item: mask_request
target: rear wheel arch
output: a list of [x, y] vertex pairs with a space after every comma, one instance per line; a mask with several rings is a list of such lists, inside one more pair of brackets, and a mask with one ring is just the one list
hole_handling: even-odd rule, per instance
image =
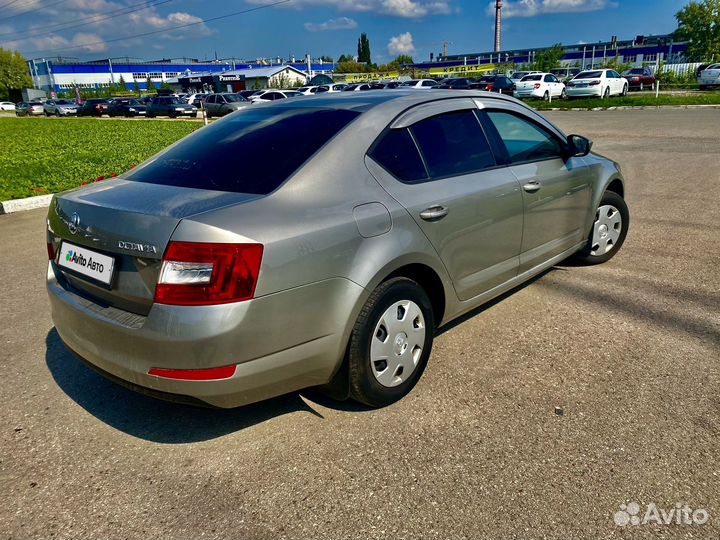
[[384, 268], [372, 279], [368, 283], [365, 288], [365, 293], [360, 296], [348, 319], [345, 331], [342, 338], [343, 348], [332, 376], [327, 383], [317, 388], [322, 392], [336, 399], [344, 400], [350, 397], [350, 392], [348, 363], [349, 359], [348, 354], [353, 329], [360, 314], [374, 291], [385, 283], [396, 278], [404, 277], [417, 283], [429, 298], [436, 327], [441, 324], [446, 309], [447, 295], [443, 281], [438, 272], [429, 265], [421, 262], [412, 262], [392, 269]]
[[430, 267], [421, 263], [414, 263], [400, 267], [387, 276], [381, 283], [397, 277], [405, 277], [414, 281], [425, 291], [429, 298], [433, 309], [433, 313], [436, 324], [440, 324], [444, 316], [446, 305], [446, 297], [443, 282], [439, 275]]

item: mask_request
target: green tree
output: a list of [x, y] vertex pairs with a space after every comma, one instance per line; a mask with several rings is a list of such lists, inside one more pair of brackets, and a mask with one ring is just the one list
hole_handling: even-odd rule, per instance
[[547, 72], [552, 69], [558, 67], [560, 61], [564, 55], [564, 49], [561, 43], [557, 43], [550, 48], [539, 52], [535, 58], [535, 60], [531, 65], [531, 69], [536, 71]]
[[154, 93], [157, 91], [156, 87], [149, 76], [146, 80], [147, 87], [146, 91], [148, 92], [146, 93]]
[[11, 91], [17, 91], [26, 88], [30, 88], [34, 86], [32, 79], [29, 73], [27, 64], [23, 56], [18, 52], [0, 48], [0, 99], [6, 100], [10, 98]]
[[628, 62], [626, 63], [620, 62], [620, 54], [613, 57], [609, 57], [602, 63], [601, 67], [605, 69], [611, 69], [621, 74], [627, 70], [632, 68], [633, 64]]
[[414, 63], [413, 57], [408, 55], [404, 55], [400, 54], [402, 55], [397, 56], [393, 62], [399, 64], [397, 65], [412, 64]]
[[674, 35], [678, 39], [690, 42], [685, 55], [689, 61], [714, 61], [720, 58], [720, 0], [703, 0], [701, 1], [692, 1], [674, 15], [679, 25]]
[[361, 73], [367, 71], [367, 66], [354, 61], [343, 61], [336, 64], [335, 73]]
[[128, 88], [127, 84], [122, 75], [121, 74], [119, 80], [117, 84], [119, 90], [123, 92], [128, 92]]
[[363, 32], [358, 40], [358, 63], [364, 63], [368, 65], [372, 64], [371, 57], [370, 43], [366, 33]]
[[349, 54], [348, 55], [342, 54], [341, 54], [337, 61], [338, 63], [351, 62], [355, 61], [353, 56]]
[[320, 57], [320, 60], [325, 63], [333, 63], [333, 58], [329, 56], [325, 55], [324, 55]]

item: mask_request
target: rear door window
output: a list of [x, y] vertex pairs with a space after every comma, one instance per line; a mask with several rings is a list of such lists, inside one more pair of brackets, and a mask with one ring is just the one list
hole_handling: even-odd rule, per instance
[[334, 136], [361, 113], [349, 110], [300, 107], [258, 107], [244, 110], [202, 129], [144, 163], [126, 176], [128, 180], [181, 187], [256, 194], [267, 194], [273, 191]]
[[427, 180], [427, 173], [421, 157], [408, 129], [392, 129], [387, 131], [371, 149], [369, 155], [384, 168], [399, 180], [406, 183], [415, 183]]
[[496, 165], [494, 157], [478, 119], [471, 110], [461, 110], [434, 116], [418, 122], [411, 127], [412, 133], [421, 151], [431, 177], [438, 178], [463, 175], [489, 168]]

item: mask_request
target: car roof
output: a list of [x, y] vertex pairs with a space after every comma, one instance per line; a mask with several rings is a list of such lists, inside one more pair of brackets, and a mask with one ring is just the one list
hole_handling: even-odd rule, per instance
[[478, 98], [498, 100], [500, 102], [507, 102], [518, 103], [518, 100], [503, 94], [480, 91], [465, 91], [459, 96], [457, 91], [449, 90], [433, 90], [432, 96], [420, 95], [414, 90], [393, 89], [391, 90], [378, 90], [366, 92], [349, 92], [332, 95], [320, 94], [308, 100], [283, 100], [273, 102], [272, 106], [292, 108], [320, 108], [354, 110], [361, 112], [366, 112], [386, 104], [395, 105], [399, 112], [413, 106], [440, 100], [454, 98]]

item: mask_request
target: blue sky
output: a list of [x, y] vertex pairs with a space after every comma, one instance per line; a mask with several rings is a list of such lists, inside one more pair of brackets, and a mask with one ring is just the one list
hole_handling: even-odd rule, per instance
[[[63, 55], [86, 59], [113, 56], [129, 56], [147, 59], [184, 56], [197, 58], [230, 57], [246, 58], [302, 56], [306, 53], [336, 57], [342, 53], [355, 53], [359, 32], [366, 32], [370, 39], [374, 62], [386, 62], [401, 52], [410, 54], [418, 61], [428, 59], [430, 52], [442, 51], [442, 41], [449, 41], [448, 52], [457, 54], [492, 50], [494, 17], [491, 0], [289, 0], [280, 5], [269, 5], [279, 0], [149, 0], [145, 5], [138, 0], [0, 0], [0, 47], [17, 49], [30, 57]], [[627, 40], [639, 34], [667, 34], [675, 29], [674, 14], [688, 2], [684, 0], [504, 0], [503, 49], [513, 49], [549, 45], [558, 42], [566, 44], [609, 40], [612, 34]], [[220, 20], [203, 22], [209, 18], [253, 8], [261, 9]], [[164, 32], [128, 39], [117, 39], [157, 31]], [[180, 25], [191, 25], [181, 29], [171, 29]], [[151, 3], [149, 9], [137, 9]]]

